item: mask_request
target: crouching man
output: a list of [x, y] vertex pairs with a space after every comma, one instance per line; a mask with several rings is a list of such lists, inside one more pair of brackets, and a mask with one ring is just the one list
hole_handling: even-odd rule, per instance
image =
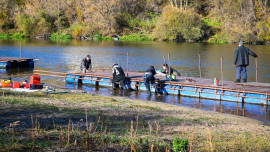
[[154, 76], [156, 73], [154, 66], [150, 66], [145, 72], [144, 79], [144, 83], [146, 87], [148, 94], [148, 95], [152, 95], [151, 94], [150, 84], [154, 86], [155, 90], [155, 93], [158, 93], [159, 92], [157, 86], [157, 84], [155, 82], [156, 78]]
[[80, 68], [81, 68], [82, 73], [87, 73], [91, 72], [92, 68], [91, 57], [92, 56], [88, 55], [86, 57], [82, 59]]
[[114, 83], [119, 82], [120, 82], [120, 88], [125, 90], [127, 89], [125, 85], [125, 74], [122, 68], [116, 63], [112, 66], [112, 75], [113, 73], [112, 86], [114, 90], [116, 88], [116, 84]]

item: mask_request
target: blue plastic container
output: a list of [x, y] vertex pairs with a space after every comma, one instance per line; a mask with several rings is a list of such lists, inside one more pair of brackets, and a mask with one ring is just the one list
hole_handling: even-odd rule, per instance
[[[96, 82], [97, 78], [95, 77], [85, 76], [83, 80], [82, 81], [83, 84], [88, 85], [96, 85], [97, 81]], [[91, 79], [91, 80], [90, 81], [90, 79]]]
[[198, 91], [200, 90], [197, 90], [197, 92], [195, 87], [184, 87], [182, 88], [186, 90], [181, 90], [180, 93], [180, 95], [187, 96], [196, 97], [200, 97], [200, 93]]
[[207, 89], [202, 89], [202, 91], [200, 95], [201, 98], [215, 99], [220, 100], [221, 98], [220, 94], [217, 94], [221, 92], [219, 90]]
[[[267, 95], [259, 94], [254, 94], [248, 93], [244, 96], [248, 96], [244, 98], [244, 102], [247, 103], [264, 104], [267, 104], [267, 100], [265, 99], [267, 99]], [[254, 99], [256, 98], [263, 98], [261, 99]], [[252, 98], [249, 97], [254, 97]]]
[[109, 78], [100, 78], [99, 85], [102, 86], [112, 86], [112, 83], [111, 83]]
[[82, 76], [78, 75], [69, 74], [67, 75], [66, 76], [66, 82], [71, 83], [78, 83], [79, 81], [78, 77], [79, 78]]
[[244, 93], [240, 93], [228, 91], [224, 91], [223, 95], [221, 95], [221, 100], [229, 101], [242, 102], [243, 101], [243, 97], [239, 97], [244, 95], [242, 94]]

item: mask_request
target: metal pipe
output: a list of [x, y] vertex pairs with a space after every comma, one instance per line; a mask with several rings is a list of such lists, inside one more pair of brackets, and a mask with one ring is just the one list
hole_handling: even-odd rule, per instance
[[129, 52], [127, 52], [127, 78], [128, 76], [129, 67], [128, 69], [129, 61], [128, 63], [129, 60]]
[[223, 72], [223, 57], [221, 57], [221, 71], [222, 85], [222, 89], [224, 85]]
[[20, 40], [20, 58], [22, 58], [22, 45]]
[[170, 54], [168, 54], [168, 60], [169, 66], [168, 64], [169, 68], [170, 81], [171, 83], [171, 76], [172, 78], [171, 71], [170, 58]]
[[258, 82], [258, 65], [257, 58], [255, 58], [256, 71], [256, 82]]
[[198, 52], [199, 63], [199, 67], [200, 79], [202, 77], [201, 66], [201, 59], [200, 52]]

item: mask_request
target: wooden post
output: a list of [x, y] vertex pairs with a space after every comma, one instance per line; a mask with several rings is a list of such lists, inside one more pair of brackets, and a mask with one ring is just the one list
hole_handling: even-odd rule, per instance
[[256, 82], [258, 82], [258, 65], [257, 58], [255, 58], [256, 71]]
[[170, 77], [170, 82], [171, 80], [171, 75], [172, 77], [171, 72], [170, 57], [170, 54], [168, 54], [168, 62], [169, 66], [168, 64], [169, 68], [168, 66], [169, 70], [169, 72], [168, 70]]
[[223, 57], [221, 57], [221, 73], [222, 85], [222, 89], [224, 85], [223, 72]]
[[22, 45], [20, 40], [20, 58], [22, 58]]
[[129, 53], [127, 51], [127, 78], [128, 76], [128, 70], [129, 72], [128, 66], [129, 62], [128, 62], [129, 60], [128, 56], [129, 58]]
[[199, 62], [199, 67], [200, 79], [202, 77], [201, 66], [201, 59], [200, 52], [198, 52]]
[[163, 58], [164, 64], [166, 64], [165, 55], [164, 57], [164, 52], [162, 51]]

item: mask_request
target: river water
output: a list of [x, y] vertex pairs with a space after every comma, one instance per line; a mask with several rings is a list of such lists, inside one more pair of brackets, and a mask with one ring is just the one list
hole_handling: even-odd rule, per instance
[[[114, 63], [119, 63], [125, 70], [127, 67], [127, 52], [129, 52], [129, 63], [128, 67], [129, 71], [144, 71], [148, 66], [153, 65], [157, 69], [161, 69], [163, 62], [163, 53], [166, 59], [170, 53], [170, 64], [184, 76], [195, 77], [199, 77], [198, 60], [198, 53], [200, 51], [202, 72], [202, 77], [212, 79], [215, 77], [220, 78], [220, 65], [221, 57], [223, 57], [224, 75], [224, 79], [234, 81], [236, 69], [233, 65], [234, 50], [237, 48], [237, 44], [218, 44], [196, 43], [155, 42], [131, 42], [109, 41], [60, 41], [56, 42], [40, 40], [22, 40], [22, 57], [26, 57], [38, 59], [35, 63], [35, 69], [44, 70], [64, 72], [78, 72], [81, 59], [89, 53], [92, 57], [92, 64], [94, 69], [104, 69], [109, 70]], [[126, 93], [114, 91], [109, 88], [100, 88], [81, 86], [72, 86], [65, 84], [63, 78], [47, 77], [42, 76], [42, 81], [48, 84], [63, 87], [81, 89], [91, 92], [106, 95], [127, 96], [131, 98], [163, 102], [179, 105], [208, 110], [241, 115], [261, 120], [265, 122], [270, 122], [270, 116], [268, 107], [248, 104], [243, 105], [238, 103], [221, 101], [208, 100], [174, 96], [152, 96], [150, 99], [144, 92], [132, 92]], [[270, 45], [245, 45], [258, 55], [258, 80], [261, 82], [270, 83], [270, 71], [268, 66], [270, 65]], [[9, 40], [0, 40], [0, 57], [20, 57], [20, 41]], [[12, 77], [16, 80], [29, 77], [32, 73], [26, 69], [20, 71], [16, 69], [8, 73], [1, 68], [1, 77]], [[248, 81], [255, 81], [255, 60], [251, 56], [248, 71]]]

